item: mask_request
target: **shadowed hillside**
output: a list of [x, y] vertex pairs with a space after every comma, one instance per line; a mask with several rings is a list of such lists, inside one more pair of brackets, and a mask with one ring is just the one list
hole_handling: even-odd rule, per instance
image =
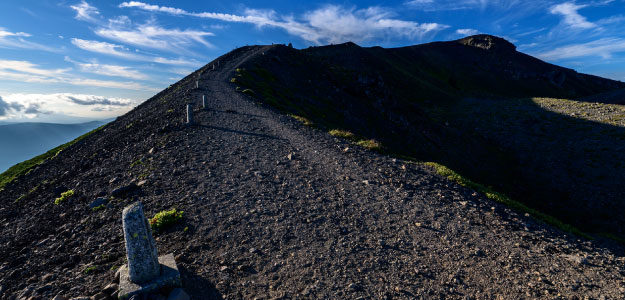
[[596, 102], [602, 97], [584, 98], [601, 93], [614, 94], [613, 90], [623, 87], [624, 83], [583, 74], [550, 64], [516, 51], [514, 45], [500, 38], [484, 35], [480, 35], [449, 42], [439, 42], [394, 49], [363, 48], [351, 43], [297, 50], [286, 47], [277, 47], [247, 63], [232, 81], [249, 89], [262, 101], [290, 113], [306, 117], [321, 128], [349, 130], [356, 135], [380, 141], [388, 152], [422, 161], [436, 161], [508, 195], [530, 206], [553, 215], [588, 231], [622, 235], [625, 224], [618, 212], [625, 207], [624, 198], [622, 153], [625, 146], [623, 124], [598, 122], [586, 119], [600, 111], [579, 112], [577, 116], [568, 110], [585, 104], [578, 101], [576, 105], [555, 105], [565, 110], [549, 110], [533, 102], [532, 97], [571, 98]]

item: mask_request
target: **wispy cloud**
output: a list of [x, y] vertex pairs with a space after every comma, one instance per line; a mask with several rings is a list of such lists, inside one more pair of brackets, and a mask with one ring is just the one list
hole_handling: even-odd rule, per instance
[[265, 26], [280, 28], [291, 34], [316, 44], [351, 41], [360, 42], [380, 39], [399, 38], [418, 39], [427, 34], [435, 33], [450, 26], [434, 23], [419, 23], [411, 21], [396, 19], [392, 11], [376, 6], [363, 9], [349, 8], [336, 5], [327, 5], [323, 7], [306, 13], [298, 19], [292, 16], [279, 16], [274, 10], [266, 10], [246, 9], [243, 15], [238, 15], [210, 12], [189, 12], [182, 9], [148, 4], [136, 1], [122, 2], [119, 7], [136, 8], [148, 11], [218, 20], [228, 22], [249, 23], [261, 28]]
[[100, 22], [99, 18], [100, 14], [97, 8], [92, 6], [84, 0], [77, 4], [69, 6], [76, 12], [76, 19], [90, 22], [95, 23]]
[[614, 53], [625, 52], [625, 39], [621, 38], [605, 38], [589, 42], [564, 46], [547, 51], [534, 54], [541, 59], [555, 61], [565, 59], [584, 57], [589, 57], [593, 56], [608, 59], [612, 57]]
[[129, 60], [135, 61], [152, 62], [156, 63], [180, 66], [186, 66], [197, 67], [201, 65], [201, 63], [195, 60], [181, 59], [183, 58], [176, 59], [172, 59], [154, 56], [143, 55], [132, 52], [127, 48], [121, 45], [98, 41], [78, 39], [79, 38], [72, 38], [71, 42], [78, 48], [88, 51], [123, 58]]
[[475, 35], [480, 33], [478, 30], [474, 29], [458, 29], [457, 28], [456, 33], [460, 35], [465, 36]]
[[528, 6], [535, 5], [536, 0], [529, 3], [525, 1], [511, 0], [410, 0], [403, 3], [409, 8], [427, 11], [463, 10], [472, 9], [485, 9], [488, 7], [495, 7], [503, 9], [508, 9], [514, 6], [521, 4]]
[[552, 6], [550, 10], [551, 13], [563, 16], [563, 23], [571, 28], [582, 29], [589, 29], [597, 27], [597, 25], [588, 21], [585, 17], [581, 15], [578, 11], [587, 5], [578, 5], [573, 2], [564, 3]]
[[111, 25], [104, 28], [100, 28], [94, 31], [99, 36], [127, 44], [170, 52], [180, 53], [183, 52], [189, 52], [187, 49], [195, 43], [201, 44], [208, 48], [215, 47], [204, 39], [205, 36], [213, 36], [214, 34], [210, 32], [193, 30], [167, 29], [155, 24], [144, 24], [135, 26], [131, 24], [127, 26]]
[[117, 77], [121, 77], [133, 79], [138, 80], [144, 80], [149, 78], [149, 76], [131, 68], [124, 66], [104, 64], [100, 64], [96, 62], [87, 63], [75, 61], [66, 56], [65, 61], [71, 62], [79, 68], [83, 72], [91, 73], [100, 75]]
[[111, 99], [106, 97], [90, 95], [82, 95], [82, 98], [72, 95], [65, 95], [67, 100], [73, 103], [80, 105], [94, 105], [117, 106], [128, 106], [132, 104], [131, 101], [124, 99]]
[[30, 37], [33, 35], [23, 32], [11, 32], [4, 28], [0, 27], [0, 48], [9, 48], [26, 49], [39, 50], [51, 52], [59, 52], [59, 50], [54, 48], [37, 43], [29, 41], [25, 39]]
[[61, 83], [79, 86], [90, 86], [120, 89], [154, 91], [155, 89], [133, 82], [121, 81], [99, 80], [73, 76], [73, 75], [66, 73], [72, 69], [45, 69], [33, 63], [26, 61], [0, 60], [0, 78], [3, 80], [9, 80], [25, 82], [54, 83]]

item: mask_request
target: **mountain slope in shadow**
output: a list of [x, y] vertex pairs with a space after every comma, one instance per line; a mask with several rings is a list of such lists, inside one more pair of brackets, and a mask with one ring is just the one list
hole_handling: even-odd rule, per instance
[[[298, 50], [286, 47], [276, 47], [246, 63], [232, 80], [262, 101], [289, 113], [304, 116], [321, 128], [349, 130], [356, 135], [380, 141], [390, 153], [423, 161], [436, 161], [513, 197], [524, 203], [591, 232], [624, 235], [625, 223], [618, 212], [625, 208], [625, 188], [621, 185], [623, 170], [621, 150], [625, 147], [622, 127], [585, 120], [581, 115], [571, 117], [566, 111], [548, 111], [531, 100], [543, 97], [580, 99], [575, 103], [596, 102], [598, 98], [585, 98], [623, 88], [625, 83], [584, 74], [547, 63], [517, 51], [511, 43], [495, 36], [480, 35], [449, 42], [438, 42], [401, 48], [387, 49], [378, 47], [364, 48], [351, 43]], [[512, 99], [521, 99], [522, 109], [508, 110]]]

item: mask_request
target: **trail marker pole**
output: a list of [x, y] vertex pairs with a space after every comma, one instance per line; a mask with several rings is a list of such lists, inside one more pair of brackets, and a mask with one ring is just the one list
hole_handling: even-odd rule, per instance
[[194, 82], [196, 83], [195, 88], [198, 89], [199, 87], [199, 81]]
[[187, 109], [187, 119], [186, 124], [188, 125], [192, 125], [193, 123], [193, 111], [192, 104], [188, 103], [186, 107]]
[[205, 111], [207, 108], [206, 97], [203, 93], [201, 96], [202, 96], [202, 106]]

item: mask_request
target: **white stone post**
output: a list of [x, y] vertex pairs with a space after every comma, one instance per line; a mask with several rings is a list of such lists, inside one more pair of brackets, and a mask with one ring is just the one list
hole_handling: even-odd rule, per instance
[[160, 275], [161, 271], [157, 253], [156, 244], [151, 232], [150, 226], [144, 214], [142, 205], [139, 201], [123, 209], [122, 219], [125, 242], [127, 253], [129, 276], [130, 281], [137, 283], [147, 282]]
[[188, 125], [192, 125], [193, 123], [193, 111], [192, 104], [188, 103], [186, 107], [187, 107], [187, 119], [186, 124]]
[[203, 93], [201, 96], [202, 96], [202, 106], [205, 111], [207, 108], [206, 97]]

